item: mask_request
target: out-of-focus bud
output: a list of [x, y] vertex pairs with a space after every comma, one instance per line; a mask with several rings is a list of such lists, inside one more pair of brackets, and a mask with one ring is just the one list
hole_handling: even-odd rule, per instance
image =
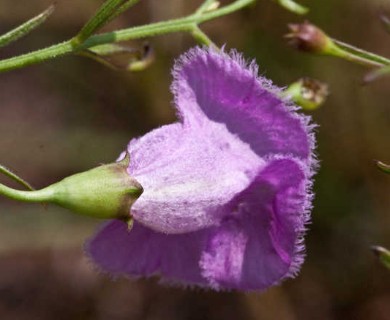
[[307, 21], [300, 24], [289, 24], [290, 33], [285, 36], [289, 41], [292, 46], [300, 50], [312, 53], [332, 56], [344, 59], [362, 65], [372, 67], [382, 67], [389, 64], [390, 60], [375, 54], [355, 47], [331, 38], [322, 30], [316, 26]]
[[286, 38], [290, 39], [289, 43], [294, 47], [300, 50], [313, 53], [322, 54], [331, 54], [333, 49], [334, 49], [335, 45], [330, 37], [318, 27], [306, 21], [304, 23], [298, 24], [289, 24], [290, 33], [285, 36]]
[[297, 104], [301, 106], [305, 110], [314, 110], [321, 106], [325, 101], [329, 93], [328, 86], [327, 84], [314, 79], [308, 78], [302, 78], [297, 81], [293, 83], [283, 92], [283, 96], [293, 101]]
[[380, 246], [373, 246], [371, 248], [374, 253], [385, 266], [389, 269], [390, 269], [390, 251]]
[[388, 174], [390, 174], [390, 165], [384, 163], [380, 161], [375, 161], [378, 168], [384, 172]]
[[155, 56], [153, 48], [150, 44], [146, 43], [144, 43], [143, 48], [139, 50], [137, 55], [133, 58], [135, 59], [129, 61], [127, 68], [128, 71], [142, 71], [149, 67], [154, 61], [155, 60]]

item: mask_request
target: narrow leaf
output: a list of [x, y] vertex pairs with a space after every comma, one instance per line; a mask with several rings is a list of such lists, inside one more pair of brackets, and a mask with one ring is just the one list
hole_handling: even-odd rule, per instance
[[107, 0], [97, 11], [93, 17], [87, 22], [78, 34], [74, 39], [74, 44], [80, 44], [83, 42], [105, 25], [107, 24], [119, 15], [140, 1], [138, 0]]
[[309, 9], [299, 4], [292, 0], [277, 0], [277, 1], [279, 4], [280, 5], [286, 9], [296, 14], [303, 15], [308, 13]]
[[390, 19], [387, 15], [383, 14], [382, 15], [381, 13], [380, 18], [387, 31], [390, 32]]
[[46, 21], [49, 16], [53, 13], [54, 9], [54, 5], [51, 5], [51, 6], [40, 14], [29, 20], [16, 28], [1, 36], [0, 37], [0, 47], [3, 47], [17, 40], [26, 35], [32, 31]]
[[18, 176], [7, 168], [1, 165], [0, 166], [0, 173], [3, 174], [23, 186], [27, 189], [31, 191], [35, 189], [27, 182]]
[[384, 266], [390, 269], [390, 251], [382, 247], [378, 246], [374, 246], [371, 248], [375, 255], [377, 256]]
[[118, 16], [123, 13], [131, 7], [133, 6], [141, 0], [128, 0], [119, 7], [109, 19], [108, 22], [112, 20]]
[[388, 174], [390, 174], [390, 165], [388, 165], [380, 161], [376, 161], [376, 164], [379, 169]]
[[93, 16], [83, 27], [74, 39], [74, 44], [80, 44], [90, 37], [91, 35], [105, 25], [107, 21], [114, 13], [118, 8], [120, 6], [124, 3], [124, 0], [106, 0], [102, 5], [96, 12]]
[[372, 82], [384, 76], [386, 76], [390, 74], [390, 67], [388, 64], [387, 66], [379, 68], [377, 68], [370, 72], [366, 74], [364, 78], [364, 84]]

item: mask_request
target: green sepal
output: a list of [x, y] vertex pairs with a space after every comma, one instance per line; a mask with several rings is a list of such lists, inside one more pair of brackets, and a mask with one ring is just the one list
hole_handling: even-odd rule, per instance
[[329, 93], [327, 84], [314, 79], [308, 78], [302, 78], [291, 84], [283, 91], [282, 96], [283, 97], [290, 99], [298, 105], [302, 107], [302, 109], [310, 111], [314, 110], [318, 108], [325, 102], [327, 97]]
[[127, 171], [129, 164], [129, 156], [127, 155], [122, 161], [114, 163], [103, 165], [81, 173], [75, 174], [64, 179], [45, 188], [38, 190], [29, 191], [15, 190], [0, 183], [0, 194], [7, 197], [18, 201], [40, 203], [49, 203], [58, 205], [71, 210], [75, 213], [103, 219], [119, 219], [127, 222], [131, 225], [131, 220], [130, 210], [132, 205], [142, 193], [143, 189], [137, 180], [131, 177]]
[[44, 189], [51, 189], [52, 195], [50, 202], [71, 210], [77, 213], [98, 218], [109, 219], [114, 218], [128, 220], [130, 217], [130, 208], [137, 198], [142, 194], [143, 190], [142, 186], [133, 178], [129, 175], [127, 171], [129, 160], [128, 154], [122, 161], [115, 163], [103, 165], [87, 171], [70, 176], [57, 183], [56, 183]]

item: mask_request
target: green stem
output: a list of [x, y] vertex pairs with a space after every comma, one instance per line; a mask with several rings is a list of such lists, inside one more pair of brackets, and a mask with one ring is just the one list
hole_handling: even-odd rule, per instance
[[0, 61], [0, 72], [8, 71], [49, 60], [72, 53], [76, 53], [81, 50], [93, 47], [99, 45], [130, 40], [176, 32], [193, 32], [194, 26], [199, 24], [234, 12], [255, 2], [257, 0], [238, 0], [230, 4], [210, 12], [206, 12], [202, 15], [192, 14], [186, 17], [151, 24], [142, 26], [134, 27], [93, 36], [89, 38], [79, 46], [75, 47], [70, 40], [52, 46], [15, 57], [6, 59]]
[[198, 41], [196, 42], [212, 47], [217, 48], [216, 44], [196, 25], [195, 25], [191, 33], [193, 37]]
[[47, 189], [43, 189], [34, 191], [23, 191], [10, 188], [2, 184], [0, 184], [0, 194], [9, 198], [12, 199], [24, 202], [47, 202], [52, 198], [53, 194], [52, 190]]
[[338, 40], [332, 39], [332, 40], [340, 49], [349, 54], [344, 56], [344, 58], [350, 61], [365, 65], [376, 67], [384, 66], [386, 65], [390, 65], [390, 60], [384, 57], [364, 50], [345, 43]]

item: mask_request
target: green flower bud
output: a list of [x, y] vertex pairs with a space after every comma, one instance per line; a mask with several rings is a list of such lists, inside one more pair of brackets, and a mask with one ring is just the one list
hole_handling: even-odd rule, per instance
[[328, 86], [327, 84], [314, 79], [308, 78], [302, 78], [288, 86], [288, 88], [283, 92], [283, 96], [290, 99], [300, 106], [305, 110], [314, 110], [320, 107], [325, 101], [329, 93]]

